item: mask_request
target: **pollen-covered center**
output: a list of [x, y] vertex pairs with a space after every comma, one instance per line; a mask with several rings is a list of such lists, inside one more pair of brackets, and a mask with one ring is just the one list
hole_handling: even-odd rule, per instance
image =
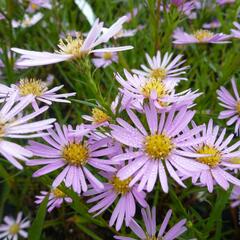
[[146, 240], [161, 240], [161, 238], [158, 238], [154, 236], [149, 236], [148, 233], [144, 233], [146, 234]]
[[81, 166], [86, 164], [88, 160], [89, 154], [87, 147], [85, 145], [78, 143], [70, 143], [70, 144], [64, 147], [62, 154], [63, 157], [68, 164], [76, 166]]
[[53, 194], [55, 198], [63, 198], [67, 195], [66, 194], [62, 192], [62, 191], [57, 188], [56, 188], [51, 191]]
[[198, 161], [205, 164], [210, 165], [208, 166], [213, 167], [217, 166], [221, 159], [221, 154], [216, 148], [206, 145], [205, 144], [202, 148], [197, 151], [200, 154], [208, 154], [212, 156], [209, 156], [197, 158]]
[[111, 182], [112, 186], [113, 185], [115, 192], [123, 195], [130, 191], [129, 183], [131, 182], [131, 179], [132, 181], [131, 177], [128, 178], [124, 180], [120, 180], [118, 177], [114, 176], [112, 181]]
[[240, 115], [240, 101], [237, 101], [236, 106], [236, 110], [239, 115]]
[[200, 29], [201, 30], [196, 30], [198, 31], [194, 32], [193, 36], [199, 41], [201, 42], [205, 40], [213, 37], [214, 36], [214, 32], [213, 34], [212, 32], [208, 30], [204, 30]]
[[166, 158], [172, 150], [173, 146], [172, 142], [170, 138], [163, 134], [158, 134], [154, 135], [151, 135], [146, 137], [145, 142], [145, 150], [146, 154], [150, 156], [153, 159], [158, 159], [162, 160]]
[[158, 80], [162, 80], [166, 78], [167, 72], [165, 69], [161, 68], [156, 68], [158, 69], [153, 69], [150, 74], [150, 78], [156, 79]]
[[166, 92], [164, 84], [159, 80], [155, 78], [151, 78], [142, 88], [141, 90], [142, 94], [146, 97], [150, 97], [150, 96], [152, 92], [152, 91], [156, 91], [158, 99], [159, 98], [160, 98], [166, 95]]
[[4, 136], [5, 130], [4, 131], [5, 125], [1, 123], [0, 124], [0, 137]]
[[31, 94], [35, 96], [42, 96], [44, 92], [48, 89], [46, 84], [40, 80], [39, 79], [35, 79], [33, 78], [29, 79], [25, 78], [27, 79], [21, 79], [20, 82], [19, 87], [18, 85], [20, 95], [25, 96]]
[[108, 121], [110, 118], [106, 113], [101, 110], [97, 108], [93, 108], [92, 111], [93, 122], [95, 123], [99, 123], [97, 124], [102, 123]]
[[105, 52], [104, 54], [103, 52], [103, 57], [105, 60], [109, 60], [112, 59], [113, 54], [110, 52]]
[[60, 50], [55, 52], [62, 54], [71, 54], [78, 58], [79, 58], [87, 54], [87, 52], [86, 51], [82, 51], [81, 48], [83, 44], [83, 39], [82, 35], [78, 33], [76, 36], [76, 38], [71, 37], [73, 36], [67, 35], [68, 36], [64, 39], [60, 39], [59, 42], [58, 46]]
[[9, 229], [9, 232], [12, 236], [13, 235], [17, 234], [20, 230], [20, 228], [19, 224], [15, 223], [11, 225]]

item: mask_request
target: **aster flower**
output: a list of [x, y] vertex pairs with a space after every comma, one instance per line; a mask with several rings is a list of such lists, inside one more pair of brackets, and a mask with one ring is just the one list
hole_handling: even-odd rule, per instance
[[13, 28], [25, 28], [30, 27], [34, 25], [40, 21], [43, 17], [43, 14], [41, 13], [37, 13], [32, 16], [28, 16], [30, 15], [25, 14], [23, 20], [19, 21], [13, 20], [12, 23]]
[[51, 1], [49, 0], [30, 0], [29, 3], [29, 5], [26, 11], [30, 13], [32, 13], [39, 9], [39, 8], [43, 8], [50, 9], [52, 8]]
[[157, 51], [157, 54], [152, 58], [147, 54], [146, 53], [146, 58], [149, 66], [141, 65], [142, 70], [133, 69], [132, 72], [144, 77], [154, 79], [161, 81], [169, 81], [175, 85], [177, 83], [182, 80], [187, 80], [187, 78], [181, 76], [186, 73], [185, 70], [190, 67], [188, 66], [180, 66], [186, 61], [180, 59], [184, 56], [180, 54], [173, 58], [173, 53], [165, 53], [162, 57], [160, 51]]
[[49, 131], [49, 136], [43, 136], [43, 138], [47, 144], [43, 144], [33, 141], [29, 142], [28, 150], [32, 151], [34, 155], [41, 158], [30, 160], [26, 163], [30, 166], [46, 165], [33, 174], [34, 177], [38, 177], [49, 173], [59, 169], [63, 169], [53, 182], [52, 187], [55, 188], [65, 181], [66, 188], [72, 186], [73, 190], [79, 194], [83, 191], [84, 192], [88, 190], [87, 181], [96, 189], [103, 189], [104, 185], [98, 178], [91, 173], [90, 166], [94, 168], [111, 172], [114, 172], [116, 169], [110, 166], [110, 162], [107, 158], [108, 154], [114, 153], [116, 150], [115, 146], [108, 147], [112, 140], [106, 137], [99, 140], [91, 138], [91, 129], [83, 125], [77, 126], [75, 135], [72, 128], [73, 127], [63, 125], [62, 129], [59, 124], [55, 124], [55, 130], [51, 129]]
[[135, 8], [131, 11], [133, 12], [128, 12], [124, 15], [127, 17], [127, 22], [130, 22], [133, 18], [134, 17], [137, 15], [139, 10], [137, 9], [139, 8]]
[[112, 129], [111, 133], [114, 138], [121, 143], [129, 147], [133, 148], [133, 150], [129, 152], [120, 154], [112, 158], [112, 162], [121, 162], [132, 159], [134, 160], [118, 171], [117, 176], [122, 180], [132, 177], [131, 181], [129, 186], [133, 186], [136, 182], [140, 181], [138, 188], [139, 191], [145, 189], [149, 192], [153, 190], [155, 184], [158, 176], [163, 190], [164, 192], [168, 192], [168, 182], [166, 172], [167, 170], [171, 177], [179, 184], [184, 187], [186, 187], [177, 174], [175, 169], [189, 171], [199, 171], [199, 169], [207, 169], [207, 167], [191, 159], [197, 155], [189, 153], [189, 151], [184, 152], [178, 149], [182, 146], [193, 146], [203, 141], [201, 137], [194, 140], [193, 136], [202, 130], [201, 126], [192, 129], [184, 133], [182, 133], [194, 116], [194, 111], [189, 111], [184, 107], [177, 111], [173, 107], [166, 117], [166, 112], [157, 113], [157, 110], [151, 102], [150, 106], [146, 105], [144, 106], [144, 110], [149, 130], [145, 128], [139, 119], [133, 111], [127, 109], [127, 113], [134, 125], [132, 126], [124, 120], [119, 118], [116, 120], [119, 125], [109, 125]]
[[186, 106], [190, 107], [193, 105], [193, 101], [199, 96], [198, 90], [192, 92], [191, 89], [188, 89], [179, 93], [175, 93], [175, 89], [176, 83], [178, 79], [174, 83], [170, 78], [163, 81], [159, 76], [161, 72], [156, 73], [157, 76], [148, 78], [140, 75], [131, 75], [128, 71], [124, 70], [126, 81], [118, 73], [115, 75], [116, 79], [122, 86], [122, 88], [120, 88], [120, 92], [129, 99], [131, 99], [131, 108], [138, 109], [142, 109], [143, 103], [145, 99], [149, 99], [153, 101], [155, 105], [158, 109], [163, 109], [168, 110], [174, 105], [178, 107]]
[[235, 3], [235, 0], [216, 0], [216, 3], [220, 5], [223, 5]]
[[109, 124], [110, 116], [107, 115], [103, 109], [102, 110], [100, 105], [99, 107], [96, 107], [92, 109], [92, 116], [87, 115], [83, 115], [82, 118], [88, 121], [92, 122], [92, 124], [96, 126], [96, 127], [108, 125]]
[[214, 33], [208, 30], [201, 30], [203, 29], [198, 30], [191, 34], [184, 32], [182, 29], [178, 28], [174, 31], [173, 35], [173, 39], [174, 39], [173, 43], [178, 45], [179, 44], [183, 45], [187, 44], [191, 44], [195, 43], [204, 44], [208, 43], [217, 44], [221, 44], [228, 43], [230, 42], [225, 40], [228, 40], [230, 37], [230, 35], [228, 35], [221, 33]]
[[240, 180], [230, 174], [228, 171], [240, 168], [240, 164], [236, 164], [234, 159], [237, 157], [240, 157], [240, 151], [236, 150], [240, 145], [240, 141], [238, 141], [234, 144], [232, 146], [228, 146], [233, 138], [234, 138], [234, 134], [230, 134], [225, 140], [224, 138], [226, 134], [226, 128], [219, 132], [219, 126], [214, 126], [212, 120], [209, 120], [207, 127], [205, 124], [203, 131], [194, 139], [197, 139], [202, 136], [205, 140], [201, 143], [192, 147], [185, 147], [180, 151], [184, 154], [183, 152], [186, 151], [190, 152], [194, 154], [198, 153], [202, 154], [206, 154], [206, 156], [200, 157], [196, 157], [195, 161], [205, 165], [208, 169], [196, 171], [194, 173], [190, 174], [192, 178], [193, 183], [199, 185], [203, 186], [207, 186], [209, 192], [212, 192], [215, 184], [220, 185], [226, 191], [229, 187], [229, 183], [240, 186]]
[[220, 113], [218, 118], [221, 119], [229, 119], [227, 122], [227, 126], [229, 126], [235, 123], [235, 132], [238, 136], [240, 133], [240, 98], [238, 92], [238, 90], [236, 84], [234, 77], [231, 81], [234, 94], [234, 96], [232, 96], [228, 90], [222, 86], [221, 85], [220, 90], [217, 90], [218, 98], [220, 102], [219, 104], [225, 108], [227, 109], [221, 112]]
[[32, 152], [26, 149], [15, 143], [8, 141], [9, 139], [28, 138], [39, 137], [47, 134], [43, 132], [37, 134], [36, 132], [48, 129], [52, 127], [52, 123], [56, 120], [54, 118], [32, 122], [28, 122], [44, 112], [49, 108], [45, 107], [40, 108], [34, 112], [29, 114], [18, 117], [19, 113], [20, 113], [32, 102], [33, 96], [29, 95], [17, 103], [15, 101], [16, 95], [12, 95], [4, 105], [0, 109], [0, 151], [1, 155], [14, 165], [14, 166], [22, 170], [22, 166], [16, 159], [25, 161], [32, 156]]
[[104, 53], [95, 53], [93, 59], [92, 57], [92, 61], [96, 68], [105, 68], [110, 65], [114, 62], [117, 63], [118, 61], [118, 54], [115, 52], [106, 52]]
[[211, 29], [218, 28], [222, 25], [221, 24], [217, 19], [214, 19], [213, 21], [203, 24], [203, 28], [206, 29]]
[[76, 95], [76, 93], [69, 93], [61, 94], [55, 93], [64, 87], [62, 86], [64, 85], [57, 86], [51, 89], [48, 88], [48, 86], [47, 82], [45, 82], [39, 79], [31, 78], [30, 79], [26, 78], [25, 79], [21, 79], [19, 83], [15, 84], [12, 84], [10, 88], [2, 84], [0, 84], [0, 100], [1, 102], [1, 98], [5, 99], [13, 94], [17, 94], [16, 100], [23, 98], [29, 95], [33, 95], [34, 97], [32, 102], [33, 106], [37, 109], [38, 107], [36, 101], [36, 100], [44, 103], [50, 105], [53, 103], [51, 102], [58, 102], [69, 103], [71, 102], [65, 98]]
[[230, 198], [231, 202], [232, 200], [231, 207], [234, 208], [240, 205], [240, 187], [238, 186], [234, 186], [234, 187], [231, 194]]
[[182, 0], [171, 0], [171, 4], [177, 7], [178, 11], [183, 13], [191, 19], [196, 18], [196, 14], [195, 14], [192, 12], [195, 8], [195, 2], [194, 0], [190, 1]]
[[146, 210], [142, 208], [142, 215], [144, 222], [146, 230], [143, 230], [136, 221], [132, 219], [129, 225], [129, 226], [138, 238], [137, 239], [133, 238], [123, 237], [119, 236], [115, 236], [115, 239], [122, 240], [138, 240], [136, 239], [145, 240], [154, 240], [156, 239], [173, 240], [177, 238], [184, 233], [187, 229], [185, 226], [186, 220], [187, 219], [183, 219], [173, 226], [170, 230], [166, 231], [167, 226], [172, 214], [172, 210], [169, 210], [166, 215], [162, 223], [158, 233], [158, 235], [156, 231], [156, 209], [157, 208], [153, 207], [151, 212], [149, 206]]
[[234, 38], [240, 38], [240, 24], [238, 22], [234, 22], [233, 25], [238, 29], [231, 29], [231, 33]]
[[30, 221], [26, 218], [23, 219], [23, 213], [21, 212], [19, 212], [17, 216], [16, 221], [13, 217], [9, 216], [5, 216], [3, 220], [4, 222], [4, 224], [0, 225], [0, 239], [11, 240], [18, 240], [18, 237], [20, 236], [23, 238], [27, 238], [28, 236], [28, 232], [27, 234], [26, 228], [29, 228], [30, 226]]
[[18, 64], [20, 66], [24, 66], [28, 67], [35, 66], [46, 65], [60, 62], [72, 59], [79, 59], [89, 54], [94, 53], [114, 52], [128, 50], [133, 48], [132, 46], [114, 47], [98, 49], [93, 50], [96, 46], [106, 42], [113, 36], [122, 29], [122, 24], [127, 21], [127, 17], [122, 17], [109, 28], [105, 33], [101, 34], [103, 27], [103, 22], [101, 22], [97, 19], [93, 25], [85, 40], [84, 40], [82, 35], [79, 35], [75, 38], [69, 36], [65, 39], [60, 39], [58, 46], [59, 50], [55, 51], [55, 53], [44, 52], [32, 51], [16, 48], [12, 48], [11, 50], [16, 52], [22, 55]]
[[117, 202], [109, 222], [109, 225], [112, 226], [116, 223], [116, 230], [119, 231], [124, 221], [127, 226], [130, 221], [134, 216], [136, 211], [136, 203], [140, 204], [143, 208], [147, 206], [147, 202], [145, 201], [146, 193], [143, 191], [138, 192], [136, 185], [131, 187], [129, 185], [131, 178], [126, 179], [121, 181], [116, 175], [112, 173], [103, 172], [100, 174], [108, 180], [108, 182], [104, 184], [104, 189], [100, 191], [99, 190], [91, 189], [83, 195], [88, 196], [94, 196], [88, 200], [87, 203], [95, 203], [93, 207], [89, 211], [90, 213], [97, 212], [95, 215], [96, 216], [100, 214], [110, 207], [114, 202]]
[[41, 195], [36, 196], [35, 204], [41, 204], [43, 200], [44, 200], [47, 195], [48, 197], [48, 205], [47, 203], [48, 212], [50, 212], [55, 208], [60, 208], [64, 201], [68, 203], [71, 203], [72, 201], [73, 200], [69, 197], [59, 189], [57, 188], [55, 188], [51, 190], [50, 193], [46, 191], [41, 191]]

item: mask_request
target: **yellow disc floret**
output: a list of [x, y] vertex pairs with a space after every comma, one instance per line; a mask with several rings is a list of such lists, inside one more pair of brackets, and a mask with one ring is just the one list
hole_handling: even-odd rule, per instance
[[60, 39], [59, 42], [58, 46], [60, 50], [55, 52], [62, 54], [71, 54], [75, 56], [73, 57], [79, 58], [87, 54], [87, 52], [86, 51], [82, 51], [81, 48], [83, 44], [83, 38], [81, 34], [77, 34], [76, 37], [76, 38], [71, 37], [73, 36], [67, 35], [66, 39]]
[[240, 115], [240, 102], [239, 100], [236, 104], [236, 110], [239, 115]]
[[110, 52], [105, 52], [104, 54], [103, 52], [103, 57], [105, 60], [109, 60], [112, 59], [113, 54]]
[[12, 236], [13, 235], [17, 234], [20, 230], [20, 228], [19, 224], [15, 223], [11, 225], [9, 229], [9, 232]]
[[131, 177], [128, 178], [124, 180], [120, 180], [118, 177], [114, 176], [112, 181], [111, 182], [111, 183], [113, 186], [116, 193], [124, 195], [125, 194], [130, 190], [129, 184], [131, 181], [132, 180]]
[[27, 79], [21, 79], [20, 82], [19, 87], [18, 85], [20, 95], [23, 96], [25, 96], [31, 94], [35, 96], [42, 96], [44, 92], [48, 89], [46, 84], [42, 81], [38, 79], [34, 79], [34, 78], [29, 79], [25, 78]]
[[4, 130], [5, 125], [1, 123], [0, 124], [0, 137], [4, 135], [5, 131]]
[[63, 198], [67, 195], [66, 194], [62, 192], [62, 191], [57, 188], [56, 188], [52, 190], [52, 192], [55, 198]]
[[156, 68], [158, 69], [153, 69], [150, 74], [150, 78], [152, 78], [158, 80], [162, 80], [166, 78], [167, 72], [165, 69], [161, 68]]
[[214, 36], [214, 33], [211, 32], [207, 30], [205, 30], [199, 29], [201, 30], [197, 30], [196, 33], [195, 31], [193, 35], [197, 40], [201, 42], [205, 40]]
[[145, 150], [146, 154], [150, 156], [153, 159], [158, 159], [163, 160], [168, 156], [171, 151], [173, 147], [173, 146], [172, 142], [170, 138], [163, 134], [157, 134], [155, 135], [151, 135], [146, 137], [145, 142]]
[[151, 78], [147, 83], [143, 86], [141, 90], [142, 94], [146, 97], [150, 97], [150, 96], [152, 92], [152, 91], [156, 91], [158, 99], [159, 98], [160, 98], [166, 95], [166, 92], [165, 87], [163, 83], [157, 79], [153, 78]]
[[209, 156], [197, 158], [198, 161], [205, 164], [210, 165], [208, 166], [213, 167], [217, 166], [221, 159], [221, 153], [216, 148], [206, 145], [205, 145], [197, 151], [200, 154], [208, 154], [212, 156]]
[[84, 144], [76, 143], [70, 143], [70, 144], [64, 147], [63, 150], [62, 155], [66, 162], [71, 165], [77, 166], [81, 166], [86, 164], [88, 160], [89, 153], [87, 148]]
[[163, 238], [158, 238], [154, 236], [149, 236], [147, 232], [146, 234], [146, 240], [161, 240]]
[[107, 114], [98, 108], [93, 108], [92, 111], [93, 122], [96, 123], [100, 124], [101, 123], [108, 121], [110, 118]]

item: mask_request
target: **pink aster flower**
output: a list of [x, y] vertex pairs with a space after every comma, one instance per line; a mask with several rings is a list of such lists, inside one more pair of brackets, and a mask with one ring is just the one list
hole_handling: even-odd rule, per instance
[[92, 61], [96, 68], [105, 68], [110, 65], [114, 62], [117, 63], [118, 61], [118, 54], [115, 52], [106, 52], [104, 53], [95, 53], [93, 59], [92, 57]]
[[32, 16], [28, 16], [30, 15], [25, 14], [23, 20], [19, 21], [15, 20], [12, 21], [12, 24], [13, 28], [25, 28], [30, 27], [36, 24], [43, 18], [43, 14], [41, 13], [37, 13]]
[[235, 3], [235, 0], [217, 0], [217, 2], [216, 0], [217, 4], [222, 5]]
[[240, 205], [240, 187], [238, 186], [234, 186], [234, 187], [231, 194], [230, 198], [231, 202], [232, 200], [231, 207], [234, 208]]
[[171, 0], [171, 4], [176, 6], [178, 10], [178, 11], [183, 13], [191, 19], [195, 18], [196, 13], [195, 15], [192, 11], [195, 9], [195, 0]]
[[24, 98], [18, 103], [15, 102], [15, 95], [12, 95], [7, 101], [0, 109], [0, 154], [4, 157], [17, 168], [22, 169], [22, 165], [15, 159], [17, 159], [25, 161], [32, 156], [32, 152], [26, 149], [15, 143], [9, 141], [10, 139], [27, 138], [40, 137], [47, 134], [43, 132], [37, 134], [36, 132], [48, 129], [52, 127], [52, 123], [56, 120], [54, 118], [32, 122], [28, 122], [44, 112], [49, 108], [47, 107], [43, 107], [32, 113], [30, 113], [21, 117], [17, 116], [32, 102], [33, 96], [28, 96]]
[[16, 48], [10, 49], [22, 55], [18, 63], [18, 66], [23, 66], [27, 67], [45, 65], [56, 63], [72, 59], [79, 59], [89, 54], [94, 53], [101, 53], [108, 52], [110, 53], [120, 51], [128, 50], [134, 48], [131, 46], [113, 47], [98, 49], [93, 49], [97, 46], [108, 41], [118, 32], [122, 29], [122, 24], [127, 21], [127, 17], [122, 17], [109, 28], [106, 32], [101, 34], [103, 27], [103, 22], [101, 22], [97, 19], [91, 29], [85, 40], [82, 35], [79, 35], [75, 38], [69, 36], [65, 39], [60, 39], [58, 46], [59, 50], [54, 53], [44, 52], [32, 51]]
[[146, 210], [142, 208], [142, 215], [144, 222], [146, 230], [143, 230], [141, 226], [134, 220], [130, 222], [129, 226], [138, 238], [137, 239], [128, 237], [116, 236], [115, 235], [115, 239], [122, 240], [133, 240], [142, 239], [140, 240], [156, 239], [173, 240], [177, 238], [184, 233], [187, 229], [185, 226], [186, 220], [187, 219], [183, 219], [173, 226], [170, 230], [166, 231], [167, 226], [172, 214], [172, 210], [169, 210], [166, 215], [157, 234], [156, 227], [156, 209], [157, 208], [153, 207], [151, 212], [149, 206]]
[[216, 44], [220, 44], [229, 43], [229, 41], [226, 41], [232, 36], [221, 33], [214, 33], [208, 30], [201, 30], [203, 29], [198, 30], [191, 34], [184, 32], [183, 29], [178, 28], [174, 31], [173, 35], [173, 39], [174, 39], [173, 43], [178, 45], [179, 44], [183, 45], [187, 44], [191, 44], [195, 43], [204, 44], [209, 43]]
[[132, 72], [144, 77], [148, 78], [152, 78], [167, 82], [169, 81], [170, 82], [176, 84], [180, 81], [182, 80], [186, 80], [188, 79], [182, 76], [182, 75], [186, 73], [185, 70], [190, 67], [188, 66], [182, 66], [182, 64], [186, 61], [180, 59], [184, 56], [180, 54], [173, 58], [173, 53], [165, 53], [162, 57], [160, 51], [157, 51], [157, 54], [152, 58], [147, 54], [146, 53], [146, 58], [149, 66], [141, 65], [142, 70], [133, 69]]
[[203, 24], [203, 28], [206, 29], [210, 29], [219, 28], [221, 25], [221, 23], [216, 19], [212, 21], [207, 23]]
[[136, 185], [131, 187], [129, 185], [131, 179], [129, 178], [125, 180], [120, 180], [116, 175], [112, 173], [103, 172], [100, 174], [108, 180], [108, 182], [104, 184], [104, 189], [100, 191], [93, 189], [90, 190], [83, 195], [88, 196], [94, 196], [86, 202], [91, 203], [95, 203], [93, 207], [89, 211], [90, 213], [97, 212], [95, 215], [96, 216], [100, 214], [110, 207], [114, 202], [117, 202], [109, 222], [109, 225], [112, 226], [116, 223], [116, 230], [119, 231], [125, 219], [125, 224], [128, 225], [130, 221], [134, 216], [136, 211], [136, 203], [140, 204], [142, 207], [146, 207], [147, 203], [145, 200], [146, 195], [144, 191], [138, 192]]
[[231, 29], [231, 33], [234, 38], [240, 38], [240, 24], [237, 22], [232, 23], [234, 24], [234, 26], [238, 29]]
[[50, 212], [55, 208], [60, 208], [64, 201], [68, 203], [72, 203], [72, 199], [69, 197], [59, 189], [57, 188], [55, 188], [51, 190], [50, 193], [46, 191], [40, 191], [41, 195], [36, 196], [35, 204], [41, 204], [43, 200], [44, 200], [47, 195], [48, 197], [48, 205], [47, 203], [48, 212]]
[[26, 11], [30, 13], [32, 13], [39, 9], [39, 8], [43, 8], [50, 9], [52, 8], [51, 1], [49, 0], [30, 0], [29, 3], [29, 5]]
[[108, 137], [98, 140], [91, 138], [91, 129], [83, 125], [76, 126], [76, 134], [73, 135], [73, 130], [71, 126], [64, 126], [61, 128], [59, 124], [55, 124], [55, 130], [51, 129], [49, 131], [49, 136], [43, 136], [43, 138], [47, 144], [38, 143], [30, 140], [28, 148], [36, 156], [41, 158], [30, 160], [26, 163], [30, 166], [46, 165], [33, 174], [34, 177], [38, 177], [62, 168], [61, 174], [60, 172], [53, 182], [52, 187], [55, 188], [65, 181], [66, 188], [72, 186], [73, 190], [79, 194], [83, 191], [84, 192], [88, 190], [87, 181], [96, 189], [103, 189], [104, 187], [103, 183], [90, 171], [91, 167], [105, 171], [114, 172], [116, 169], [111, 166], [107, 156], [117, 150], [115, 146], [108, 147], [112, 140]]
[[57, 86], [51, 89], [48, 88], [48, 86], [47, 82], [45, 82], [39, 79], [31, 78], [32, 79], [24, 78], [26, 79], [21, 79], [19, 83], [15, 84], [12, 84], [10, 88], [2, 84], [0, 84], [0, 101], [1, 103], [1, 99], [5, 99], [13, 94], [16, 94], [16, 100], [19, 100], [29, 95], [35, 96], [34, 97], [32, 103], [35, 109], [38, 109], [38, 105], [37, 105], [36, 101], [39, 101], [44, 103], [50, 105], [54, 102], [70, 103], [71, 102], [65, 98], [67, 98], [71, 96], [73, 96], [77, 93], [69, 93], [59, 94], [56, 92], [63, 88], [63, 85]]
[[[226, 128], [219, 132], [219, 126], [214, 126], [211, 119], [206, 127], [206, 124], [203, 131], [194, 139], [197, 139], [202, 136], [205, 140], [201, 143], [190, 148], [188, 147], [182, 149], [181, 151], [184, 155], [184, 151], [190, 152], [194, 154], [206, 154], [202, 157], [196, 157], [195, 161], [205, 165], [208, 169], [196, 171], [192, 174], [189, 172], [192, 178], [193, 183], [203, 186], [207, 186], [209, 192], [212, 192], [214, 185], [219, 184], [223, 189], [227, 190], [229, 187], [229, 183], [240, 186], [240, 180], [230, 174], [228, 171], [240, 168], [240, 164], [236, 164], [234, 161], [235, 158], [240, 156], [240, 151], [235, 149], [238, 149], [240, 145], [240, 141], [238, 141], [234, 144], [232, 146], [228, 146], [233, 138], [234, 138], [234, 134], [230, 134], [225, 140], [224, 138], [226, 134]], [[187, 173], [184, 174], [187, 175]]]
[[4, 224], [0, 225], [0, 239], [9, 240], [18, 240], [18, 237], [27, 238], [28, 236], [26, 229], [30, 227], [30, 222], [27, 218], [23, 218], [23, 213], [21, 212], [19, 212], [17, 216], [16, 220], [11, 216], [5, 216], [3, 220], [4, 222]]
[[234, 96], [232, 96], [228, 90], [222, 86], [221, 85], [220, 90], [217, 90], [218, 98], [220, 102], [219, 104], [225, 108], [227, 109], [221, 112], [220, 113], [218, 118], [221, 119], [229, 119], [227, 122], [227, 126], [229, 126], [235, 123], [235, 132], [238, 136], [240, 133], [240, 98], [238, 92], [238, 90], [236, 84], [234, 77], [231, 81], [234, 94]]
[[158, 109], [163, 109], [168, 110], [174, 105], [178, 107], [186, 106], [190, 107], [193, 105], [193, 101], [201, 94], [197, 91], [192, 91], [191, 88], [176, 94], [175, 90], [176, 82], [171, 81], [171, 76], [169, 79], [163, 80], [159, 77], [161, 69], [155, 76], [150, 77], [146, 77], [139, 75], [131, 75], [128, 71], [124, 70], [126, 80], [121, 77], [118, 73], [115, 75], [116, 79], [122, 86], [119, 91], [129, 99], [131, 99], [131, 108], [138, 109], [142, 109], [143, 103], [145, 99], [149, 99], [153, 101], [155, 105]]
[[133, 150], [126, 153], [122, 153], [112, 158], [112, 162], [117, 163], [132, 159], [134, 159], [117, 172], [117, 176], [122, 180], [132, 177], [129, 187], [132, 186], [139, 181], [138, 191], [140, 191], [146, 188], [148, 192], [152, 191], [156, 182], [158, 175], [163, 191], [168, 193], [168, 182], [166, 172], [167, 170], [171, 177], [179, 184], [184, 187], [186, 187], [177, 174], [175, 169], [179, 170], [183, 169], [186, 171], [199, 171], [199, 169], [207, 169], [207, 167], [200, 163], [195, 162], [193, 159], [196, 155], [191, 153], [182, 151], [179, 148], [183, 146], [194, 146], [202, 142], [203, 139], [200, 137], [196, 139], [192, 137], [199, 132], [203, 128], [200, 126], [192, 129], [184, 133], [182, 133], [194, 116], [194, 111], [189, 111], [185, 108], [181, 108], [178, 112], [174, 107], [167, 115], [165, 112], [157, 113], [157, 110], [151, 102], [150, 106], [146, 105], [144, 107], [144, 111], [146, 118], [148, 129], [146, 129], [133, 111], [127, 110], [128, 115], [135, 126], [132, 126], [124, 120], [119, 118], [116, 120], [119, 125], [110, 125], [112, 129], [111, 133], [114, 138], [121, 143], [133, 149]]

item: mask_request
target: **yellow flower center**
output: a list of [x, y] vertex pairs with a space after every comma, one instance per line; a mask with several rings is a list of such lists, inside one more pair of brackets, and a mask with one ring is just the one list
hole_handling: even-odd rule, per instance
[[153, 236], [149, 236], [147, 232], [146, 234], [146, 240], [162, 240], [160, 239], [162, 238], [158, 239], [157, 237]]
[[80, 58], [87, 54], [87, 52], [86, 51], [82, 51], [81, 48], [83, 44], [83, 39], [82, 35], [78, 33], [76, 36], [76, 38], [71, 37], [73, 36], [67, 35], [68, 36], [64, 39], [60, 39], [59, 42], [58, 46], [60, 50], [55, 52], [62, 54], [71, 54], [75, 56], [73, 57]]
[[113, 54], [110, 52], [105, 52], [104, 54], [103, 52], [103, 57], [105, 60], [109, 60], [112, 59]]
[[99, 123], [97, 124], [102, 123], [107, 121], [111, 118], [108, 115], [101, 110], [97, 108], [93, 108], [92, 111], [92, 115], [94, 123]]
[[33, 3], [31, 3], [31, 8], [34, 10], [38, 9], [38, 5]]
[[25, 78], [27, 79], [22, 79], [20, 80], [19, 91], [20, 95], [25, 96], [31, 94], [35, 96], [42, 96], [43, 93], [48, 89], [45, 83], [38, 79], [34, 79], [34, 78], [29, 79]]
[[11, 225], [9, 229], [9, 233], [12, 235], [14, 235], [18, 233], [20, 229], [20, 228], [19, 224], [15, 223]]
[[63, 158], [65, 159], [68, 164], [77, 166], [81, 166], [86, 164], [88, 160], [89, 154], [87, 147], [85, 145], [77, 143], [70, 143], [70, 144], [64, 147], [62, 154]]
[[236, 104], [236, 110], [239, 115], [240, 115], [240, 102], [239, 100]]
[[171, 151], [173, 147], [173, 145], [170, 138], [162, 134], [158, 134], [154, 135], [148, 136], [145, 138], [145, 152], [153, 159], [163, 160], [168, 156]]
[[123, 195], [130, 191], [129, 183], [131, 182], [131, 179], [132, 181], [131, 177], [128, 178], [124, 180], [120, 180], [118, 177], [114, 176], [112, 181], [111, 182], [112, 186], [113, 185], [115, 192]]
[[167, 71], [165, 69], [161, 68], [157, 68], [157, 69], [152, 70], [150, 74], [150, 78], [156, 79], [157, 80], [161, 80], [165, 79], [166, 75], [167, 75]]
[[198, 31], [194, 32], [193, 36], [199, 41], [201, 42], [205, 40], [214, 36], [214, 32], [213, 34], [212, 32], [208, 30], [204, 30], [200, 29], [202, 30], [196, 30]]
[[62, 192], [62, 191], [57, 188], [56, 188], [52, 190], [52, 192], [54, 196], [54, 197], [59, 198], [63, 198], [67, 195], [66, 194]]
[[197, 158], [198, 161], [205, 164], [209, 165], [211, 167], [215, 167], [220, 162], [221, 158], [221, 154], [216, 148], [208, 146], [209, 145], [204, 145], [202, 148], [197, 151], [200, 154], [211, 154], [211, 156], [209, 156]]
[[1, 123], [0, 124], [0, 137], [4, 136], [5, 131], [4, 130], [5, 125]]
[[163, 83], [157, 79], [153, 78], [151, 78], [142, 88], [141, 90], [142, 94], [146, 97], [150, 97], [151, 93], [153, 90], [156, 91], [158, 98], [160, 98], [166, 95], [166, 92], [165, 87]]

